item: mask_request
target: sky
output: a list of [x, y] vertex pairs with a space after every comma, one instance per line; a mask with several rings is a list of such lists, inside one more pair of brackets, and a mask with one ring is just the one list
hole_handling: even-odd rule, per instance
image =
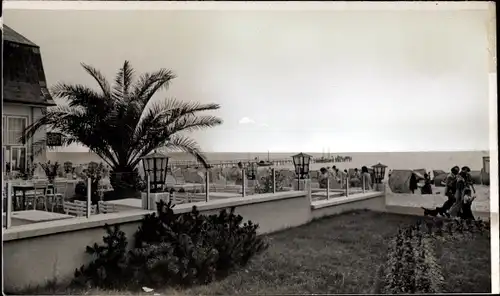
[[[124, 60], [129, 60], [138, 74], [167, 67], [177, 75], [169, 90], [158, 93], [157, 100], [173, 97], [182, 100], [220, 103], [221, 109], [213, 113], [225, 120], [222, 126], [191, 134], [206, 152], [280, 152], [297, 151], [320, 152], [326, 150], [338, 152], [470, 150], [489, 150], [489, 127], [487, 10], [419, 11], [414, 10], [384, 11], [288, 11], [284, 10], [240, 11], [205, 11], [187, 10], [139, 11], [17, 10], [5, 9], [3, 22], [40, 46], [47, 80], [49, 86], [61, 81], [97, 86], [79, 65], [83, 62], [99, 68], [111, 81]], [[66, 151], [76, 151], [82, 148], [70, 147]]]

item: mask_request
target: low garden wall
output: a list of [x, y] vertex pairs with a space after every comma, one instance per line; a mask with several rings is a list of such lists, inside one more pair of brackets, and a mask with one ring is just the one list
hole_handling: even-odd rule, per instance
[[[91, 258], [84, 252], [86, 246], [102, 242], [102, 238], [105, 233], [104, 225], [120, 225], [120, 229], [125, 233], [129, 241], [129, 246], [133, 245], [133, 236], [145, 215], [154, 211], [137, 209], [129, 211], [63, 220], [17, 226], [5, 230], [3, 236], [4, 266], [4, 290], [12, 292], [46, 284], [50, 281], [66, 282], [72, 278], [76, 268], [88, 263]], [[191, 211], [193, 205], [196, 205], [199, 211], [205, 214], [217, 213], [222, 209], [236, 207], [236, 212], [245, 218], [261, 225], [257, 231], [261, 234], [269, 233], [306, 224], [315, 218], [338, 214], [345, 211], [359, 209], [368, 209], [378, 211], [385, 211], [385, 195], [381, 192], [371, 192], [355, 194], [324, 201], [316, 201], [311, 203], [311, 191], [289, 191], [272, 194], [261, 194], [244, 197], [236, 197], [196, 203], [176, 205], [174, 210], [177, 214]]]

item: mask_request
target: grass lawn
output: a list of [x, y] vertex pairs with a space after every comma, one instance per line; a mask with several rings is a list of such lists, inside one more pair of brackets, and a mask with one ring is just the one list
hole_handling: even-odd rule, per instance
[[[357, 211], [314, 221], [309, 224], [269, 235], [270, 247], [266, 252], [254, 258], [246, 268], [235, 272], [223, 280], [206, 285], [183, 290], [177, 290], [170, 288], [154, 292], [163, 295], [235, 295], [254, 294], [365, 293], [371, 293], [378, 267], [384, 262], [387, 251], [387, 242], [402, 224], [414, 223], [420, 217], [364, 211]], [[437, 243], [436, 255], [443, 269], [446, 285], [443, 292], [456, 293], [490, 292], [490, 241], [486, 235], [470, 241], [451, 241]], [[89, 295], [117, 294], [118, 292], [94, 290], [83, 292]], [[119, 292], [120, 295], [132, 295], [132, 292]], [[83, 293], [66, 290], [60, 293]], [[46, 293], [58, 293], [58, 291], [47, 291]], [[154, 293], [140, 293], [147, 296]]]

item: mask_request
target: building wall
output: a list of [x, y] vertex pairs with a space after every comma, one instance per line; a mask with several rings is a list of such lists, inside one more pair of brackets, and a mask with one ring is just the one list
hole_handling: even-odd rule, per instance
[[[42, 111], [47, 107], [38, 107], [22, 104], [3, 103], [3, 116], [19, 116], [27, 118], [27, 125], [31, 124], [42, 116]], [[33, 154], [32, 145], [35, 142], [41, 139], [45, 138], [46, 130], [41, 128], [35, 135], [26, 145], [27, 149], [27, 160]], [[42, 153], [34, 156], [34, 163], [45, 162], [47, 158], [46, 155], [46, 149], [42, 149]], [[42, 171], [39, 169], [35, 173], [39, 174]]]

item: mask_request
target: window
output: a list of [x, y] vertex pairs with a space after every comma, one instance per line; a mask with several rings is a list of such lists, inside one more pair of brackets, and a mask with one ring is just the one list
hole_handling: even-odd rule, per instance
[[14, 145], [20, 145], [24, 144], [20, 141], [20, 137], [22, 136], [22, 132], [23, 132], [27, 125], [26, 123], [27, 119], [24, 117], [8, 117], [7, 126], [7, 144]]
[[7, 138], [7, 119], [4, 115], [3, 117], [2, 128], [2, 142], [5, 142]]
[[6, 156], [6, 147], [4, 147], [6, 146], [2, 147], [2, 171], [4, 172], [8, 171], [6, 169], [6, 161], [7, 163]]
[[19, 140], [22, 135], [22, 133], [27, 126], [27, 117], [15, 116], [4, 116], [2, 123], [2, 138], [4, 145], [2, 151], [3, 162], [2, 164], [4, 171], [22, 171], [26, 169], [27, 161], [27, 146]]
[[10, 167], [11, 171], [24, 171], [26, 168], [26, 147], [18, 146], [12, 146], [10, 150]]

